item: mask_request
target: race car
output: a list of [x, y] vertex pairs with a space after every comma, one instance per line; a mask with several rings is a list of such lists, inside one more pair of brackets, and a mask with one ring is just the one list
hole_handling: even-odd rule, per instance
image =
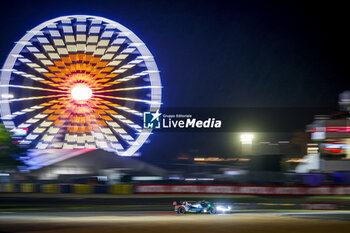
[[218, 205], [208, 201], [203, 200], [203, 201], [196, 202], [192, 203], [186, 201], [178, 202], [174, 201], [173, 203], [174, 207], [174, 211], [179, 214], [192, 213], [204, 213], [209, 214], [224, 213], [231, 212], [231, 206], [226, 204], [222, 205], [223, 204]]

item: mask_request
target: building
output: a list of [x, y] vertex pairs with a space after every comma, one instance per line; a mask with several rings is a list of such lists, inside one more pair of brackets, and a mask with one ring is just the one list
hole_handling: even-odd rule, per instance
[[153, 165], [141, 161], [135, 158], [117, 156], [116, 154], [102, 150], [84, 149], [80, 150], [36, 150], [29, 154], [29, 157], [26, 161], [30, 175], [39, 180], [64, 180], [62, 181], [72, 180], [80, 178], [85, 179], [93, 177], [99, 177], [109, 183], [118, 183], [126, 176], [133, 180], [140, 180], [148, 178], [149, 180], [162, 179], [167, 178], [167, 171]]
[[298, 172], [308, 172], [312, 171], [327, 172], [341, 172], [350, 171], [350, 95], [350, 91], [345, 91], [339, 95], [339, 104], [340, 108], [338, 112], [328, 115], [316, 115], [313, 122], [307, 126], [307, 131], [311, 132], [311, 138], [313, 143], [308, 144], [308, 155], [304, 157], [305, 161], [298, 166], [296, 170]]

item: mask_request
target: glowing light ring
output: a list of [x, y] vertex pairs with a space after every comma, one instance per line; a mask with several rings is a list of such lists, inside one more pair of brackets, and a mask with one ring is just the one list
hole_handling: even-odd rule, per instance
[[[117, 22], [101, 17], [82, 15], [73, 15], [56, 18], [45, 22], [31, 30], [14, 46], [6, 60], [1, 73], [1, 117], [6, 128], [13, 130], [24, 128], [29, 128], [29, 134], [19, 142], [23, 144], [36, 145], [37, 148], [62, 148], [66, 149], [83, 148], [102, 148], [106, 150], [113, 151], [122, 156], [132, 156], [150, 136], [151, 130], [142, 129], [142, 111], [157, 111], [161, 104], [161, 85], [158, 68], [151, 53], [142, 41], [131, 31]], [[92, 90], [92, 97], [79, 100], [72, 98], [72, 89], [77, 85], [82, 85]]]

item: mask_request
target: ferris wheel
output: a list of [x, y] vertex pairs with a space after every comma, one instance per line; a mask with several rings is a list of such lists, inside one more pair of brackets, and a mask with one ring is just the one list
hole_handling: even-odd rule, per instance
[[161, 106], [161, 84], [158, 68], [151, 53], [142, 41], [130, 30], [118, 23], [105, 18], [85, 15], [73, 15], [56, 18], [43, 23], [28, 32], [16, 44], [8, 56], [1, 72], [0, 88], [1, 94], [1, 119], [7, 129], [23, 134], [19, 141], [20, 145], [41, 149], [69, 149], [100, 148], [108, 151], [112, 151], [122, 156], [131, 156], [143, 145], [151, 133], [151, 130], [142, 128], [143, 112], [156, 112]]

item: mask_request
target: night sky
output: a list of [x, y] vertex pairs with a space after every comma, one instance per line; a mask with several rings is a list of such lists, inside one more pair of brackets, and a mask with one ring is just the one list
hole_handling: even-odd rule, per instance
[[[97, 15], [117, 21], [130, 29], [143, 40], [153, 54], [160, 70], [163, 87], [163, 107], [333, 107], [337, 105], [338, 94], [349, 88], [349, 71], [346, 67], [349, 49], [348, 22], [346, 7], [340, 4], [322, 3], [318, 1], [263, 1], [210, 1], [102, 1], [73, 1], [12, 1], [7, 5], [1, 7], [0, 63], [3, 63], [14, 42], [18, 40], [30, 29], [45, 21], [62, 15], [81, 14]], [[179, 153], [195, 149], [204, 154], [215, 153], [217, 149], [222, 153], [231, 154], [234, 150], [232, 145], [233, 138], [231, 133], [211, 133], [195, 134], [159, 133], [151, 136], [151, 143], [143, 147], [141, 151], [145, 158], [152, 159], [173, 157]]]

